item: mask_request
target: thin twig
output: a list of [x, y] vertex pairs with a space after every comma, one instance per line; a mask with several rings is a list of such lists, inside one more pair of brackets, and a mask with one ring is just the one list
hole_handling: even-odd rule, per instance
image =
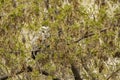
[[[12, 75], [3, 75], [5, 76], [0, 76], [0, 80], [5, 80], [12, 77]], [[22, 71], [17, 72], [16, 75], [23, 73], [25, 71], [20, 70]]]
[[[90, 37], [95, 35], [95, 33], [91, 33], [87, 35], [83, 35], [85, 36], [79, 38], [78, 40], [74, 41], [74, 43], [77, 43], [82, 40]], [[100, 33], [105, 32], [109, 29], [104, 29], [100, 31]]]
[[111, 75], [105, 80], [108, 80], [116, 74], [118, 74], [116, 73], [120, 71], [120, 68], [118, 68], [115, 72], [111, 73]]

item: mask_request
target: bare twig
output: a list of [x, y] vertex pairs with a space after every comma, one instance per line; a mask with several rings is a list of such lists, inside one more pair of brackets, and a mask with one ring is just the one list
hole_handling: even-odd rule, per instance
[[115, 72], [111, 73], [111, 75], [105, 80], [108, 80], [120, 71], [120, 68], [118, 68]]
[[[91, 33], [87, 35], [85, 35], [77, 40], [73, 42], [76, 43], [77, 43], [82, 40], [90, 37], [95, 35], [95, 33]], [[109, 29], [104, 29], [100, 31], [100, 33], [105, 32]]]
[[[0, 76], [0, 80], [5, 80], [12, 77], [12, 75], [3, 75], [5, 76]], [[16, 75], [20, 74], [24, 72], [22, 69], [21, 71], [17, 72]]]

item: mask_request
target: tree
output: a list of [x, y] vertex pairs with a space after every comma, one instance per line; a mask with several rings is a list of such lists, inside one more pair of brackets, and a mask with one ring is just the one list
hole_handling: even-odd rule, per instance
[[[1, 0], [0, 3], [0, 73], [0, 79], [3, 80], [7, 79], [11, 79], [15, 80], [20, 79], [29, 80], [27, 79], [36, 80], [69, 80], [67, 79], [76, 80], [84, 80], [82, 79], [91, 80], [119, 80], [120, 68], [119, 69], [120, 61], [119, 57], [120, 49], [120, 43], [119, 38], [120, 28], [120, 5], [119, 1], [115, 0], [108, 1], [104, 0], [98, 0], [100, 1], [94, 0]], [[33, 42], [37, 42], [34, 46]], [[32, 53], [32, 58], [30, 57]]]

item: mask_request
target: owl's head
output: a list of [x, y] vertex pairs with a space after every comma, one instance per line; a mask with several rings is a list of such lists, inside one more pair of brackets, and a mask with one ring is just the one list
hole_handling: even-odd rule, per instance
[[42, 26], [39, 31], [39, 34], [42, 35], [42, 39], [44, 40], [50, 37], [50, 28], [47, 26]]
[[39, 33], [41, 34], [42, 33], [48, 33], [50, 30], [51, 29], [47, 26], [42, 26], [40, 29]]

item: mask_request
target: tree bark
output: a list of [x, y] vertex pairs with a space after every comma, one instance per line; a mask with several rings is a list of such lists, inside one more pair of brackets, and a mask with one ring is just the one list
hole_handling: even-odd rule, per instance
[[71, 64], [71, 69], [73, 73], [74, 77], [75, 80], [83, 80], [80, 75], [79, 71], [76, 65], [75, 64]]

